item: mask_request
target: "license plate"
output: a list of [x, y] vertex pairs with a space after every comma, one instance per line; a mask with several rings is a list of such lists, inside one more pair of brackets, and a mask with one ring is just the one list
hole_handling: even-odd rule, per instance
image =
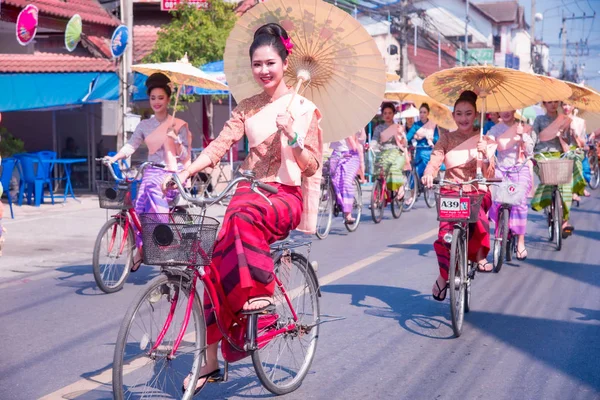
[[470, 211], [471, 199], [468, 197], [461, 198], [451, 197], [440, 197], [439, 217], [445, 219], [468, 219], [470, 216]]

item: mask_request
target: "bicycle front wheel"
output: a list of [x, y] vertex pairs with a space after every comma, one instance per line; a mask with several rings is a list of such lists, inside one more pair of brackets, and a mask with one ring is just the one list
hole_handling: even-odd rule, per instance
[[359, 178], [355, 178], [353, 183], [354, 187], [354, 192], [353, 207], [351, 213], [351, 215], [355, 222], [351, 224], [345, 222], [346, 229], [350, 232], [354, 232], [358, 228], [362, 214], [362, 208], [363, 204], [362, 199], [362, 190], [361, 185], [358, 179]]
[[299, 254], [292, 254], [288, 256], [283, 256], [275, 262], [275, 272], [279, 280], [283, 284], [286, 293], [277, 286], [274, 295], [276, 322], [258, 331], [257, 337], [260, 344], [261, 337], [275, 329], [281, 329], [294, 324], [293, 329], [272, 338], [262, 347], [252, 353], [252, 360], [255, 371], [261, 383], [267, 390], [276, 395], [281, 395], [289, 393], [300, 387], [309, 370], [315, 355], [319, 334], [320, 312], [319, 305], [318, 284], [311, 266], [306, 258]]
[[127, 223], [126, 219], [122, 218], [111, 218], [101, 228], [96, 240], [93, 252], [93, 258], [92, 263], [94, 279], [101, 290], [106, 293], [111, 293], [119, 291], [124, 285], [132, 267], [135, 246], [132, 226]]
[[[182, 275], [161, 275], [155, 278], [139, 293], [126, 314], [121, 325], [115, 347], [113, 366], [113, 396], [118, 400], [133, 398], [158, 398], [191, 399], [194, 394], [195, 385], [200, 372], [202, 355], [205, 350], [205, 334], [206, 330], [201, 303], [196, 294], [194, 299], [189, 321], [178, 349], [173, 358], [171, 353], [184, 321], [189, 298], [191, 294], [189, 277]], [[182, 392], [183, 381], [191, 373], [191, 379], [186, 391]], [[159, 346], [155, 346], [158, 336], [165, 334]]]
[[417, 200], [419, 190], [416, 172], [415, 172], [414, 168], [406, 174], [405, 194], [404, 201], [402, 205], [404, 211], [410, 211], [416, 202]]
[[596, 189], [600, 186], [600, 168], [597, 155], [593, 157], [595, 158], [590, 158], [590, 173], [591, 173], [589, 185], [591, 189], [595, 190]]
[[452, 326], [455, 336], [458, 337], [461, 335], [465, 308], [465, 292], [468, 284], [467, 271], [466, 246], [466, 238], [460, 228], [454, 228], [450, 253], [449, 276], [449, 281], [450, 303]]
[[371, 203], [371, 214], [372, 218], [375, 223], [380, 223], [383, 218], [384, 209], [385, 205], [385, 193], [383, 192], [384, 188], [380, 179], [377, 179], [374, 185], [372, 190]]
[[330, 231], [332, 222], [334, 205], [335, 199], [333, 190], [327, 179], [324, 179], [321, 184], [321, 187], [317, 220], [316, 236], [320, 239], [325, 239], [328, 235]]
[[562, 198], [559, 190], [555, 189], [553, 197], [554, 207], [553, 205], [554, 213], [553, 217], [554, 223], [554, 239], [556, 250], [560, 251], [562, 247], [562, 231], [563, 217]]
[[498, 227], [496, 231], [496, 235], [494, 243], [493, 262], [493, 270], [496, 274], [500, 271], [503, 265], [505, 255], [507, 254], [508, 240], [508, 234], [509, 226], [508, 228], [509, 213], [507, 208], [501, 208], [499, 212], [498, 219]]

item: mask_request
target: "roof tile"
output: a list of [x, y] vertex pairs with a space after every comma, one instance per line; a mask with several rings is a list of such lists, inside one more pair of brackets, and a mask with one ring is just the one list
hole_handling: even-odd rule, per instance
[[33, 54], [0, 54], [0, 73], [51, 73], [58, 72], [62, 73], [69, 72], [114, 72], [116, 69], [115, 65], [110, 61], [103, 59], [91, 57], [84, 57], [67, 54], [47, 53], [37, 52]]
[[24, 8], [29, 4], [37, 6], [41, 14], [47, 14], [69, 19], [75, 14], [79, 14], [84, 22], [92, 23], [102, 25], [117, 26], [121, 23], [117, 18], [112, 15], [96, 0], [2, 0], [2, 3]]
[[424, 77], [440, 70], [455, 67], [455, 63], [451, 63], [448, 59], [448, 54], [442, 51], [441, 64], [441, 68], [438, 68], [438, 54], [436, 52], [419, 47], [417, 49], [417, 56], [414, 56], [414, 45], [409, 44], [407, 48], [409, 62], [413, 64], [419, 75]]
[[139, 63], [146, 55], [150, 54], [152, 50], [157, 39], [157, 34], [161, 27], [150, 25], [135, 25], [133, 31], [134, 53], [133, 57], [134, 59], [134, 63]]

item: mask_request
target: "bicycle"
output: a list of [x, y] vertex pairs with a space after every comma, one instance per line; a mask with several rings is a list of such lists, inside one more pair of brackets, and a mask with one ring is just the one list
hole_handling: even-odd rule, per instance
[[[224, 338], [221, 347], [225, 362], [225, 374], [214, 381], [227, 381], [229, 364], [250, 356], [258, 379], [269, 392], [279, 395], [289, 393], [297, 389], [307, 375], [315, 354], [320, 324], [319, 285], [312, 263], [296, 249], [306, 247], [310, 250], [310, 242], [284, 241], [271, 245], [271, 255], [275, 263], [274, 276], [275, 285], [274, 306], [267, 313], [247, 312], [236, 314], [219, 300], [224, 297], [224, 289], [219, 285], [215, 286], [209, 276], [218, 273], [210, 264], [219, 221], [205, 215], [206, 208], [227, 196], [234, 186], [242, 182], [249, 182], [251, 190], [269, 200], [258, 188], [275, 194], [275, 188], [255, 180], [251, 172], [245, 171], [227, 185], [223, 192], [213, 199], [187, 196], [176, 174], [172, 178], [185, 201], [195, 204], [204, 211], [193, 220], [183, 223], [169, 223], [162, 215], [150, 214], [142, 216], [144, 239], [144, 254], [153, 264], [161, 266], [161, 273], [140, 292], [129, 308], [120, 328], [114, 353], [113, 392], [116, 400], [147, 394], [152, 397], [181, 396], [182, 384], [189, 371], [191, 379], [183, 394], [183, 399], [191, 399], [194, 394], [206, 346], [206, 329], [204, 312], [213, 313]], [[237, 322], [231, 332], [226, 332], [219, 319], [221, 309]], [[213, 307], [205, 310], [198, 296], [204, 289]]]
[[517, 253], [517, 247], [516, 238], [509, 226], [509, 222], [512, 206], [520, 204], [526, 195], [524, 188], [520, 185], [509, 180], [508, 177], [512, 174], [519, 174], [522, 169], [527, 165], [528, 159], [525, 162], [505, 169], [496, 164], [496, 170], [501, 171], [503, 176], [504, 181], [491, 190], [493, 202], [500, 203], [498, 213], [497, 226], [495, 230], [493, 253], [493, 273], [499, 273], [502, 267], [504, 260], [508, 262], [512, 261], [512, 255]]
[[[461, 335], [465, 312], [470, 312], [471, 288], [471, 282], [475, 277], [477, 269], [477, 263], [468, 260], [469, 224], [478, 222], [479, 212], [484, 194], [468, 195], [463, 195], [463, 187], [472, 185], [476, 183], [486, 185], [502, 182], [502, 179], [492, 179], [478, 178], [463, 182], [456, 182], [435, 178], [433, 183], [440, 186], [440, 191], [435, 192], [438, 221], [453, 222], [453, 233], [444, 235], [444, 241], [451, 244], [450, 255], [448, 288], [450, 299], [451, 318], [453, 331], [457, 338]], [[458, 192], [442, 193], [441, 186], [459, 188]]]
[[[162, 164], [150, 162], [144, 162], [140, 167], [134, 178], [118, 176], [111, 165], [104, 163], [115, 181], [96, 181], [100, 207], [109, 210], [118, 210], [101, 228], [96, 239], [93, 252], [92, 263], [93, 274], [97, 285], [104, 293], [113, 293], [121, 290], [131, 271], [135, 248], [134, 227], [141, 232], [141, 223], [133, 205], [132, 185], [139, 181], [147, 167], [164, 168]], [[174, 213], [187, 213], [182, 207], [174, 207], [170, 210]], [[104, 158], [97, 158], [96, 161], [104, 161]]]
[[409, 202], [404, 202], [403, 207], [404, 211], [410, 211], [422, 193], [427, 207], [432, 208], [435, 206], [435, 194], [433, 189], [429, 189], [424, 186], [421, 181], [421, 178], [418, 173], [415, 162], [416, 156], [416, 149], [412, 153], [411, 166], [411, 170], [406, 173], [408, 189], [405, 192]]
[[571, 183], [573, 178], [573, 170], [574, 160], [565, 158], [571, 152], [567, 152], [562, 155], [560, 159], [548, 159], [541, 153], [535, 153], [543, 158], [535, 161], [539, 169], [540, 184], [545, 185], [552, 186], [551, 204], [546, 209], [549, 241], [554, 243], [557, 251], [562, 250], [563, 221], [564, 217], [563, 202], [559, 186]]
[[[382, 165], [380, 164], [375, 167], [379, 170], [373, 188], [371, 198], [371, 214], [372, 218], [375, 223], [380, 223], [383, 218], [384, 209], [390, 204], [393, 218], [398, 219], [402, 215], [403, 209], [403, 199], [398, 199], [396, 191], [387, 190], [387, 175]], [[407, 182], [405, 181], [403, 185], [406, 194], [407, 186]]]
[[591, 189], [593, 190], [597, 189], [600, 185], [600, 167], [598, 155], [599, 150], [600, 146], [600, 142], [596, 145], [593, 141], [589, 145], [588, 155], [588, 159], [590, 166], [590, 180], [588, 184]]
[[[340, 204], [338, 204], [334, 186], [331, 180], [330, 169], [330, 164], [328, 160], [323, 166], [323, 174], [320, 186], [320, 193], [316, 235], [320, 239], [325, 239], [329, 234], [334, 216], [336, 217], [340, 214], [342, 209]], [[344, 218], [344, 225], [349, 232], [355, 232], [359, 225], [362, 212], [362, 188], [358, 176], [353, 179], [354, 190], [354, 200], [351, 215], [355, 223], [348, 223]]]

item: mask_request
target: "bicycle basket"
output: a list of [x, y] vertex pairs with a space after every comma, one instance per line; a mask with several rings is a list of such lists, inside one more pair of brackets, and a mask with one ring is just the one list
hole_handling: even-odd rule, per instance
[[127, 183], [120, 183], [113, 181], [96, 181], [96, 185], [99, 198], [99, 207], [105, 209], [118, 209], [116, 210], [128, 209], [132, 207], [131, 185]]
[[144, 261], [148, 265], [171, 266], [205, 266], [210, 264], [212, 257], [213, 249], [217, 234], [219, 223], [215, 218], [183, 212], [181, 213], [146, 213], [140, 214], [140, 219], [142, 230]]
[[524, 185], [518, 183], [507, 181], [505, 181], [497, 185], [491, 186], [491, 192], [493, 201], [499, 203], [512, 205], [516, 205], [521, 204], [526, 194]]
[[474, 223], [478, 221], [479, 217], [479, 211], [484, 194], [476, 194], [474, 195], [464, 194], [460, 196], [456, 193], [444, 193], [436, 192], [436, 205], [438, 217], [437, 221], [458, 222], [463, 222]]
[[560, 185], [572, 183], [574, 161], [570, 159], [551, 159], [549, 160], [538, 160], [537, 162], [539, 169], [539, 175], [541, 184], [548, 185]]

